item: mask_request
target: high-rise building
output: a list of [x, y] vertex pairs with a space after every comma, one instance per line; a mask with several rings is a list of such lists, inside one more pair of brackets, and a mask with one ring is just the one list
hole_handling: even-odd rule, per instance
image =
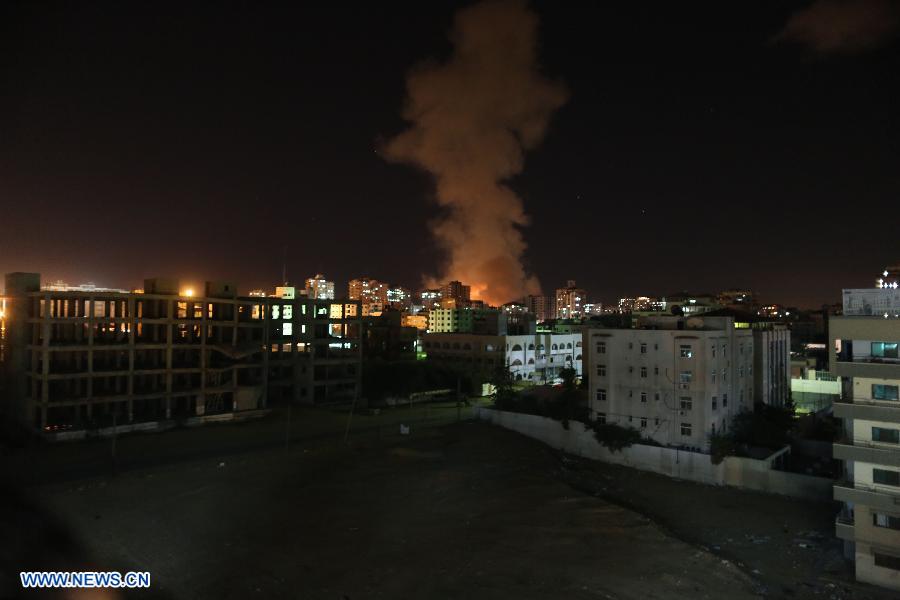
[[552, 302], [547, 296], [537, 295], [529, 295], [525, 297], [525, 305], [527, 310], [534, 315], [537, 322], [545, 321], [555, 316], [555, 311], [552, 307]]
[[359, 278], [350, 281], [348, 285], [349, 299], [361, 301], [363, 316], [377, 316], [381, 314], [388, 303], [388, 296], [389, 286], [387, 283], [368, 278]]
[[583, 306], [587, 300], [587, 295], [585, 290], [576, 287], [576, 282], [573, 280], [568, 280], [565, 288], [560, 288], [556, 290], [555, 318], [560, 319], [581, 318], [583, 315]]
[[471, 287], [455, 280], [445, 283], [441, 290], [441, 296], [443, 300], [452, 299], [457, 302], [457, 306], [463, 306], [470, 302], [471, 298]]
[[316, 274], [315, 276], [306, 280], [305, 290], [307, 298], [316, 299], [322, 299], [329, 300], [335, 298], [335, 283], [326, 279], [324, 275], [320, 274]]
[[442, 293], [441, 289], [433, 288], [435, 289], [427, 289], [423, 290], [419, 293], [421, 304], [425, 310], [429, 310], [433, 308], [439, 308], [442, 297]]
[[878, 289], [844, 290], [843, 316], [831, 316], [828, 323], [830, 372], [842, 378], [842, 398], [833, 404], [834, 416], [843, 421], [843, 438], [833, 445], [833, 456], [842, 463], [842, 476], [834, 489], [834, 498], [843, 504], [836, 522], [836, 533], [845, 543], [845, 555], [855, 561], [856, 580], [900, 590], [900, 391], [900, 296], [897, 287], [881, 283]]
[[749, 329], [737, 328], [731, 317], [697, 317], [654, 316], [642, 318], [634, 328], [592, 328], [585, 331], [590, 389], [589, 403], [592, 417], [601, 421], [639, 430], [642, 435], [665, 445], [706, 451], [710, 435], [726, 432], [732, 417], [742, 410], [751, 409], [753, 402], [753, 337]]

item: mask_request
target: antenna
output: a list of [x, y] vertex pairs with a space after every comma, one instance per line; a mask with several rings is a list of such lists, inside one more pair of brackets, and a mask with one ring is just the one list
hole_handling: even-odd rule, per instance
[[282, 279], [283, 285], [287, 287], [288, 283], [286, 272], [286, 264], [287, 244], [285, 244], [283, 248], [283, 258]]

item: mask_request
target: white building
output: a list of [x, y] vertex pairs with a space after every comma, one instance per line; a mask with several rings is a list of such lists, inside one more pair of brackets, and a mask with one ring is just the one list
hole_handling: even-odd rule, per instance
[[537, 383], [554, 383], [559, 377], [560, 371], [565, 368], [574, 368], [578, 377], [582, 376], [582, 337], [581, 333], [567, 334], [541, 333], [522, 335], [484, 335], [460, 333], [428, 333], [423, 336], [423, 349], [430, 359], [456, 364], [488, 378], [501, 366], [506, 366], [515, 380], [525, 380]]
[[315, 299], [335, 299], [335, 285], [333, 281], [328, 281], [323, 274], [317, 274], [313, 278], [306, 279], [305, 291], [308, 298]]
[[689, 318], [662, 316], [642, 318], [635, 329], [590, 329], [585, 332], [591, 416], [599, 420], [637, 429], [645, 436], [665, 445], [703, 450], [707, 449], [710, 435], [726, 432], [732, 417], [741, 411], [753, 408], [753, 336], [748, 328], [736, 328], [731, 317]]
[[556, 290], [556, 306], [555, 315], [557, 319], [581, 318], [583, 315], [583, 306], [587, 299], [586, 291], [576, 287], [576, 282], [573, 280], [568, 280], [566, 288], [560, 288]]
[[836, 536], [844, 540], [846, 554], [855, 560], [856, 578], [862, 581], [900, 591], [900, 391], [900, 318], [883, 316], [887, 306], [896, 306], [896, 289], [892, 286], [869, 290], [844, 290], [844, 316], [829, 318], [830, 356], [830, 372], [843, 378], [842, 398], [834, 403], [834, 416], [843, 420], [844, 439], [834, 444], [834, 458], [843, 462], [843, 478], [834, 487], [834, 498], [844, 504], [836, 522]]

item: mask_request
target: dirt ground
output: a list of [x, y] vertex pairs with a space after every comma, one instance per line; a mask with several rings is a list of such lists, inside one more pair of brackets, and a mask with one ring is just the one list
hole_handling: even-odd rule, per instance
[[[264, 449], [130, 469], [119, 474], [32, 487], [0, 523], [0, 531], [12, 532], [10, 545], [0, 545], [0, 559], [15, 570], [49, 568], [49, 564], [80, 568], [151, 571], [153, 589], [128, 595], [165, 598], [692, 598], [811, 597], [826, 598], [888, 598], [876, 590], [847, 583], [846, 569], [826, 536], [831, 507], [680, 482], [625, 469], [566, 457], [522, 436], [480, 423], [467, 422], [421, 431], [411, 438], [361, 438], [349, 447], [319, 439], [292, 443], [289, 449]], [[7, 568], [0, 595], [15, 589]]]

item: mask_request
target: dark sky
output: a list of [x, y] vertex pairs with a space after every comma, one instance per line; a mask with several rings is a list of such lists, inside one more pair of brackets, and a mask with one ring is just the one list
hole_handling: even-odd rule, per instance
[[[198, 5], [159, 2], [5, 3], [0, 10], [0, 271], [39, 271], [49, 278], [129, 288], [154, 275], [237, 281], [244, 289], [277, 284], [286, 245], [289, 278], [301, 279], [321, 270], [343, 289], [348, 278], [365, 274], [414, 288], [440, 261], [426, 224], [437, 215], [430, 178], [409, 166], [385, 163], [375, 150], [401, 129], [406, 73], [423, 58], [444, 58], [451, 49], [446, 37], [457, 3], [439, 2], [349, 4], [329, 9], [257, 2]], [[900, 260], [896, 226], [900, 212], [900, 53], [891, 27], [868, 31], [864, 22], [848, 47], [821, 45], [792, 32], [772, 41], [806, 2], [586, 3], [539, 1], [531, 4], [541, 17], [542, 59], [546, 75], [565, 82], [572, 96], [555, 115], [543, 144], [528, 156], [524, 173], [512, 182], [533, 222], [525, 231], [527, 267], [538, 276], [546, 292], [573, 278], [601, 301], [628, 295], [750, 287], [768, 301], [814, 306], [838, 299], [841, 287], [872, 286], [877, 271]]]

